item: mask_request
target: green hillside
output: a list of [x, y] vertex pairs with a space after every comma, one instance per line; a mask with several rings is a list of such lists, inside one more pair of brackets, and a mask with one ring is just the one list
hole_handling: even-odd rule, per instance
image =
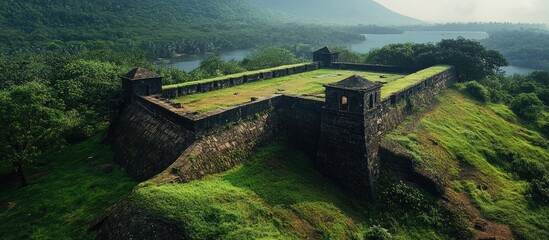
[[515, 235], [521, 239], [546, 239], [549, 234], [549, 206], [543, 204], [543, 190], [547, 194], [547, 184], [549, 164], [549, 144], [546, 138], [535, 131], [530, 130], [522, 124], [508, 107], [502, 104], [482, 103], [469, 99], [456, 90], [449, 90], [440, 96], [440, 103], [432, 110], [424, 114], [419, 118], [407, 122], [385, 137], [384, 141], [397, 143], [414, 157], [415, 164], [417, 169], [444, 183], [448, 187], [459, 193], [466, 193], [478, 209], [489, 219], [510, 225]]
[[372, 203], [366, 204], [361, 200], [351, 198], [313, 168], [312, 160], [303, 153], [285, 144], [286, 139], [280, 138], [271, 142], [268, 146], [257, 151], [245, 164], [227, 172], [184, 184], [172, 184], [156, 185], [146, 182], [139, 185], [128, 199], [132, 202], [127, 203], [167, 222], [177, 222], [184, 230], [183, 236], [187, 239], [362, 239], [365, 233], [383, 227], [398, 239], [459, 239], [463, 237], [456, 232], [461, 230], [458, 223], [448, 211], [437, 205], [434, 200], [420, 191], [403, 183], [387, 183], [385, 190], [381, 193], [377, 204]]
[[276, 15], [267, 13], [243, 0], [132, 0], [96, 0], [92, 1], [76, 0], [52, 0], [46, 1], [34, 0], [24, 1], [8, 0], [0, 2], [0, 53], [15, 53], [25, 49], [34, 52], [61, 51], [78, 52], [82, 50], [104, 48], [123, 50], [141, 49], [160, 57], [169, 57], [178, 53], [196, 53], [227, 49], [250, 48], [265, 45], [293, 45], [302, 43], [315, 45], [346, 42], [358, 38], [363, 29], [325, 27], [317, 25], [309, 25], [282, 23]]
[[385, 26], [392, 25], [403, 25], [418, 24], [423, 23], [419, 20], [405, 16], [392, 11], [377, 3], [371, 0], [348, 0], [344, 1], [320, 0], [280, 0], [276, 1], [270, 0], [250, 0], [254, 5], [270, 10], [275, 13], [280, 13], [291, 19], [302, 21], [306, 21], [318, 23], [319, 22], [326, 24], [337, 24], [354, 25], [358, 24], [369, 25], [373, 24]]

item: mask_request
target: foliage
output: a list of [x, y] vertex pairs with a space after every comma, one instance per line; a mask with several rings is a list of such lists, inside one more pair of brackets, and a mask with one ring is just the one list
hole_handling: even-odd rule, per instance
[[368, 27], [362, 26], [348, 27], [311, 25], [281, 22], [277, 15], [267, 13], [251, 5], [245, 0], [168, 0], [159, 2], [150, 0], [123, 1], [101, 0], [92, 2], [79, 0], [52, 0], [46, 4], [38, 0], [23, 1], [7, 0], [0, 3], [0, 51], [11, 54], [23, 51], [36, 53], [55, 52], [80, 53], [87, 50], [107, 49], [121, 51], [140, 49], [150, 53], [152, 57], [171, 57], [177, 54], [192, 54], [210, 52], [221, 49], [241, 49], [269, 45], [294, 45], [300, 43], [312, 44], [341, 43], [359, 39], [359, 35], [365, 31], [374, 32], [384, 28], [372, 26]]
[[[402, 136], [414, 135], [406, 140], [414, 142], [415, 148], [406, 148], [406, 150], [418, 155], [423, 159], [417, 166], [421, 172], [425, 173], [456, 191], [466, 191], [474, 203], [487, 218], [510, 225], [519, 239], [540, 239], [549, 234], [549, 229], [545, 223], [549, 221], [549, 208], [537, 199], [537, 195], [531, 194], [530, 188], [545, 189], [541, 179], [532, 177], [549, 168], [549, 160], [548, 141], [539, 133], [523, 126], [507, 105], [490, 103], [486, 104], [474, 101], [454, 90], [447, 90], [440, 98], [440, 102], [433, 110], [416, 117], [417, 121], [411, 121], [400, 126], [384, 138], [384, 142], [389, 140], [401, 142]], [[402, 144], [410, 145], [409, 141]]]
[[302, 21], [314, 23], [347, 25], [366, 24], [376, 24], [369, 27], [374, 29], [379, 28], [378, 33], [401, 33], [397, 30], [390, 31], [385, 28], [376, 26], [374, 25], [384, 26], [391, 26], [407, 24], [418, 24], [422, 21], [399, 14], [392, 11], [378, 3], [373, 1], [353, 0], [348, 0], [343, 4], [329, 0], [279, 0], [275, 1], [269, 0], [250, 0], [251, 3], [260, 7], [271, 11], [275, 13], [281, 13], [280, 15], [294, 21]]
[[464, 91], [468, 93], [473, 98], [482, 102], [486, 102], [490, 100], [490, 98], [489, 93], [485, 86], [482, 85], [476, 81], [471, 81], [463, 84], [464, 87]]
[[283, 65], [294, 64], [301, 62], [303, 62], [303, 60], [298, 59], [293, 53], [288, 50], [281, 48], [276, 48], [270, 47], [268, 48], [264, 48], [254, 51], [242, 61], [242, 65], [245, 69], [250, 70], [256, 70], [270, 68]]
[[549, 32], [536, 30], [515, 30], [513, 31], [498, 31], [491, 33], [489, 37], [481, 42], [488, 48], [498, 50], [505, 56], [512, 65], [536, 69], [549, 70]]
[[106, 121], [113, 121], [116, 117], [121, 100], [119, 76], [136, 66], [152, 67], [146, 59], [146, 55], [141, 52], [115, 52], [108, 50], [97, 50], [99, 51], [86, 52], [76, 55], [47, 53], [49, 54], [36, 54], [24, 53], [7, 56], [0, 56], [0, 90], [30, 82], [36, 82], [44, 85], [50, 96], [57, 99], [58, 104], [54, 107], [58, 110], [66, 112], [71, 116], [70, 129], [65, 136], [70, 142], [84, 139], [94, 134], [102, 123]]
[[430, 43], [426, 44], [416, 44], [412, 43], [396, 44], [391, 44], [379, 49], [375, 49], [368, 53], [367, 62], [381, 64], [393, 65], [415, 69], [421, 69], [438, 64], [445, 64], [455, 66], [458, 76], [461, 81], [466, 81], [476, 79], [482, 79], [487, 76], [495, 74], [502, 66], [506, 66], [507, 62], [501, 54], [495, 51], [486, 49], [478, 42], [471, 40], [459, 39], [457, 40], [443, 40], [435, 44]]
[[541, 204], [549, 205], [549, 173], [546, 172], [544, 176], [543, 177], [538, 179], [534, 179], [532, 183], [531, 190], [533, 197], [535, 201], [540, 203]]
[[35, 161], [42, 151], [55, 146], [61, 144], [63, 133], [69, 125], [69, 119], [61, 110], [61, 103], [51, 95], [51, 90], [46, 86], [37, 82], [30, 82], [14, 86], [5, 91], [0, 92], [0, 124], [3, 126], [0, 129], [0, 139], [3, 146], [0, 153], [0, 159], [16, 170], [21, 180], [22, 185], [26, 187], [27, 183], [23, 170], [23, 166], [27, 164]]
[[544, 105], [542, 101], [538, 99], [536, 95], [532, 93], [522, 93], [513, 99], [510, 105], [511, 109], [520, 117], [527, 120], [534, 121], [541, 117], [542, 112], [544, 107]]
[[130, 192], [135, 183], [125, 174], [122, 168], [113, 165], [113, 172], [107, 173], [96, 168], [97, 165], [114, 164], [114, 157], [108, 146], [100, 144], [103, 134], [98, 134], [90, 139], [68, 147], [58, 152], [49, 152], [41, 156], [41, 163], [31, 165], [31, 172], [35, 173], [31, 178], [31, 184], [24, 188], [6, 190], [0, 194], [0, 205], [10, 201], [14, 207], [0, 211], [0, 232], [4, 240], [29, 239], [96, 239], [95, 234], [88, 231], [89, 226], [97, 215], [116, 202], [124, 195]]
[[393, 239], [391, 235], [388, 231], [388, 230], [381, 227], [382, 226], [375, 225], [373, 226], [368, 228], [365, 233], [364, 236], [364, 240], [389, 240]]

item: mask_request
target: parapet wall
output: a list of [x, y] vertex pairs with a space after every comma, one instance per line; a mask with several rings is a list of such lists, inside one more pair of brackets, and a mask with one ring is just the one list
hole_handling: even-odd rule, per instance
[[213, 81], [199, 83], [178, 87], [176, 88], [164, 89], [162, 93], [162, 97], [170, 99], [197, 93], [202, 93], [222, 89], [253, 82], [291, 75], [319, 69], [320, 64], [316, 62], [297, 66], [251, 74], [236, 77], [226, 78]]
[[433, 76], [425, 79], [398, 92], [395, 93], [382, 101], [381, 106], [377, 114], [379, 125], [377, 126], [379, 134], [380, 135], [386, 134], [395, 128], [410, 115], [416, 113], [421, 106], [423, 106], [431, 104], [438, 94], [453, 84], [457, 82], [457, 76], [453, 67], [447, 70]]
[[417, 71], [417, 69], [407, 68], [395, 66], [386, 65], [364, 64], [349, 63], [339, 62], [334, 62], [328, 67], [330, 68], [344, 70], [353, 70], [368, 71], [379, 72], [396, 73], [409, 74]]

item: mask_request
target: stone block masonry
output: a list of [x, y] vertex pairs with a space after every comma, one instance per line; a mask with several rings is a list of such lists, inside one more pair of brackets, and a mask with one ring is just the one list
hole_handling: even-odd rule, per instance
[[[429, 104], [439, 92], [455, 82], [456, 78], [454, 68], [445, 71], [395, 93], [381, 101], [378, 87], [376, 92], [353, 93], [353, 88], [341, 90], [341, 96], [326, 92], [327, 98], [337, 102], [327, 104], [324, 100], [299, 96], [277, 95], [268, 96], [236, 107], [199, 114], [188, 113], [166, 100], [149, 96], [142, 97], [136, 96], [122, 111], [120, 121], [111, 132], [116, 157], [133, 177], [139, 180], [147, 179], [159, 173], [163, 181], [188, 181], [201, 178], [209, 174], [225, 171], [244, 161], [251, 151], [267, 139], [283, 134], [287, 135], [290, 142], [313, 158], [318, 169], [338, 183], [344, 188], [359, 196], [372, 197], [379, 172], [380, 159], [379, 154], [379, 138], [394, 128], [408, 116], [416, 111], [419, 105]], [[175, 95], [214, 90], [269, 78], [318, 69], [319, 64], [309, 64], [295, 67], [186, 86], [165, 91], [162, 95]], [[346, 67], [368, 68], [372, 66], [346, 64]], [[345, 112], [350, 110], [362, 112]], [[325, 109], [329, 106], [336, 109]], [[380, 66], [374, 66], [378, 71]]]

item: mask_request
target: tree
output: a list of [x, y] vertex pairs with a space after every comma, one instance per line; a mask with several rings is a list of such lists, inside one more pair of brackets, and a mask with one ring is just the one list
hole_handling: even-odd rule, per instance
[[5, 91], [0, 91], [0, 123], [2, 126], [0, 129], [0, 141], [3, 145], [0, 149], [0, 158], [1, 162], [13, 167], [19, 176], [22, 186], [27, 186], [27, 181], [23, 169], [25, 164], [35, 161], [42, 151], [49, 148], [57, 146], [62, 142], [61, 136], [69, 124], [68, 119], [62, 110], [62, 104], [51, 95], [50, 90], [43, 84], [36, 82], [29, 82], [16, 86], [12, 87]]
[[443, 40], [436, 44], [417, 44], [409, 43], [388, 45], [380, 49], [373, 50], [368, 54], [367, 61], [370, 63], [393, 65], [415, 69], [420, 69], [439, 64], [446, 64], [455, 66], [458, 76], [461, 81], [480, 80], [490, 75], [496, 74], [500, 69], [500, 67], [508, 65], [506, 60], [498, 51], [488, 50], [477, 41], [462, 39], [456, 40]]
[[288, 50], [281, 48], [265, 48], [255, 51], [243, 60], [242, 64], [246, 69], [250, 70], [254, 70], [267, 68], [279, 66], [289, 64], [294, 64], [300, 62], [300, 61], [293, 53]]
[[533, 93], [522, 93], [513, 99], [510, 105], [512, 110], [521, 118], [528, 120], [535, 121], [541, 116], [544, 106], [543, 102]]

